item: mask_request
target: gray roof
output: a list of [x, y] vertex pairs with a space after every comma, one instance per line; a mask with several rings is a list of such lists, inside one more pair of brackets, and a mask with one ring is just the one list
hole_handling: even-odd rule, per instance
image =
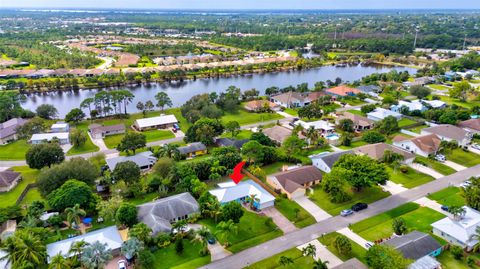
[[322, 159], [325, 164], [329, 167], [332, 168], [336, 161], [342, 156], [348, 154], [353, 154], [355, 153], [351, 150], [347, 150], [349, 151], [342, 151], [334, 152], [326, 154], [322, 154], [310, 156], [311, 159], [315, 158], [316, 159]]
[[378, 92], [380, 89], [380, 87], [375, 85], [363, 85], [356, 88], [360, 90], [363, 92]]
[[408, 269], [425, 269], [440, 268], [441, 264], [434, 258], [428, 255], [426, 255], [408, 266]]
[[136, 163], [139, 167], [143, 167], [147, 166], [152, 165], [158, 160], [154, 157], [152, 152], [148, 151], [145, 152], [142, 152], [132, 156], [122, 156], [111, 158], [106, 159], [106, 162], [110, 170], [113, 171], [118, 163], [129, 161]]
[[422, 132], [427, 133], [434, 134], [459, 141], [461, 141], [467, 137], [468, 136], [468, 132], [461, 128], [453, 125], [447, 124], [441, 124], [443, 125], [439, 125], [426, 128], [422, 130]]
[[13, 118], [1, 124], [0, 125], [0, 139], [3, 138], [10, 136], [16, 133], [17, 128], [25, 124], [28, 120], [27, 120], [20, 118]]
[[188, 215], [199, 212], [199, 205], [189, 192], [183, 193], [161, 199], [138, 206], [137, 216], [139, 220], [147, 225], [152, 229], [153, 235], [155, 235], [160, 232], [170, 232], [172, 228], [171, 223], [172, 220]]
[[435, 239], [428, 234], [417, 231], [413, 231], [403, 236], [393, 238], [381, 243], [387, 245], [391, 246], [402, 253], [405, 258], [410, 259], [416, 260], [421, 258], [442, 247]]
[[114, 125], [104, 126], [97, 124], [91, 124], [89, 127], [91, 134], [108, 132], [117, 131], [125, 131], [125, 125], [123, 124], [118, 124]]
[[195, 142], [188, 145], [187, 146], [179, 147], [178, 150], [180, 153], [181, 154], [186, 154], [193, 153], [198, 151], [202, 151], [207, 149], [205, 145], [203, 143], [199, 142]]
[[228, 138], [217, 138], [216, 141], [216, 145], [222, 147], [229, 146], [233, 146], [239, 149], [246, 143], [250, 140], [248, 139], [239, 140]]
[[368, 269], [368, 267], [361, 262], [356, 258], [352, 258], [339, 265], [332, 268], [333, 269]]
[[17, 172], [9, 170], [5, 170], [5, 171], [0, 172], [0, 187], [10, 187], [15, 180], [19, 177], [21, 176], [21, 174]]

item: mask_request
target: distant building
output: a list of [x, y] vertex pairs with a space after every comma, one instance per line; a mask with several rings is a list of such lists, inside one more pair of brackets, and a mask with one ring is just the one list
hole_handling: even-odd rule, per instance
[[203, 143], [199, 142], [194, 142], [196, 143], [192, 143], [186, 146], [178, 147], [178, 151], [179, 151], [181, 155], [185, 156], [188, 158], [203, 155], [207, 154], [207, 148]]
[[248, 180], [243, 180], [237, 184], [231, 181], [224, 183], [218, 184], [219, 188], [209, 191], [212, 195], [216, 197], [221, 204], [225, 204], [234, 201], [241, 203], [247, 202], [248, 198], [253, 196], [258, 200], [253, 202], [254, 207], [259, 210], [269, 207], [274, 206], [275, 197], [255, 182], [250, 179]]
[[333, 269], [368, 269], [368, 267], [361, 262], [356, 258], [352, 258], [348, 260], [339, 265], [331, 268]]
[[369, 156], [371, 158], [379, 161], [383, 160], [384, 154], [388, 150], [401, 155], [404, 158], [402, 162], [408, 164], [412, 163], [415, 158], [415, 154], [410, 152], [388, 144], [384, 143], [378, 143], [374, 144], [370, 144], [358, 147], [353, 149], [356, 154], [365, 155]]
[[29, 121], [21, 118], [13, 118], [1, 124], [0, 125], [0, 144], [6, 144], [10, 142], [14, 141], [18, 139], [17, 132], [17, 128], [18, 128], [24, 125], [24, 124], [28, 122]]
[[447, 124], [443, 124], [441, 125], [433, 126], [421, 130], [422, 135], [434, 134], [438, 136], [441, 140], [448, 141], [457, 141], [459, 146], [466, 146], [470, 143], [472, 138], [472, 134], [465, 130], [459, 127], [453, 125]]
[[124, 134], [125, 132], [125, 125], [123, 124], [104, 126], [97, 124], [91, 124], [89, 127], [89, 131], [93, 139], [101, 139], [107, 136], [120, 134]]
[[0, 171], [0, 193], [3, 192], [7, 192], [14, 188], [22, 178], [20, 173], [10, 170], [6, 170], [4, 171]]
[[138, 165], [141, 170], [147, 170], [151, 168], [156, 162], [157, 160], [158, 159], [154, 157], [152, 152], [148, 151], [144, 152], [142, 152], [132, 156], [120, 156], [111, 158], [107, 158], [106, 161], [108, 168], [112, 171], [113, 171], [118, 163], [126, 162], [127, 161], [131, 161]]
[[360, 90], [355, 88], [351, 88], [345, 85], [341, 85], [333, 88], [327, 89], [325, 91], [326, 93], [331, 95], [334, 96], [341, 97], [354, 96], [360, 93], [361, 92]]
[[70, 128], [69, 124], [64, 122], [57, 122], [51, 126], [51, 132], [54, 133], [58, 133], [69, 132]]
[[333, 166], [340, 158], [342, 156], [348, 154], [354, 154], [354, 152], [350, 150], [346, 151], [342, 151], [327, 153], [322, 153], [314, 155], [308, 156], [311, 160], [313, 165], [317, 168], [326, 173], [330, 173]]
[[376, 108], [374, 111], [367, 113], [367, 118], [374, 121], [380, 121], [386, 118], [387, 117], [391, 116], [397, 119], [398, 120], [400, 120], [403, 116], [402, 114], [389, 110], [382, 108]]
[[301, 197], [305, 195], [306, 189], [315, 185], [321, 182], [322, 178], [322, 174], [319, 169], [314, 166], [302, 166], [300, 167], [273, 174], [267, 176], [267, 183], [281, 193], [286, 194], [289, 199], [293, 199]]
[[58, 139], [60, 145], [70, 144], [69, 136], [69, 132], [62, 132], [60, 133], [47, 133], [33, 134], [30, 140], [31, 145], [32, 144], [40, 144], [45, 142], [50, 142], [55, 139]]
[[440, 147], [441, 139], [437, 135], [431, 134], [429, 135], [425, 135], [412, 138], [408, 138], [404, 136], [400, 135], [393, 138], [393, 145], [401, 148], [412, 153], [417, 154], [424, 157], [428, 157], [430, 155], [435, 155], [438, 151]]
[[174, 124], [178, 123], [178, 121], [175, 116], [176, 115], [162, 115], [162, 116], [140, 119], [135, 120], [134, 124], [133, 125], [134, 128], [139, 131], [143, 131], [155, 129], [165, 129], [173, 127]]

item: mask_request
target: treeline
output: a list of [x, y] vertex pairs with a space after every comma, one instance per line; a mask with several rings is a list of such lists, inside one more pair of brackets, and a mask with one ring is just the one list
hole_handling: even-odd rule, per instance
[[174, 56], [185, 55], [189, 53], [189, 52], [197, 54], [201, 54], [203, 51], [203, 49], [194, 45], [193, 43], [185, 42], [187, 43], [171, 44], [136, 44], [130, 45], [125, 48], [125, 51], [138, 55], [143, 56], [155, 57], [156, 56]]

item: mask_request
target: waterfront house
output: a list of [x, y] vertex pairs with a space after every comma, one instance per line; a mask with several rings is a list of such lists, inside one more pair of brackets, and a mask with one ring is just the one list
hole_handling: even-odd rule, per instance
[[359, 89], [349, 87], [345, 85], [341, 85], [333, 88], [327, 89], [326, 88], [325, 92], [330, 95], [337, 97], [344, 97], [351, 96], [355, 96], [361, 92]]
[[120, 134], [124, 134], [125, 132], [125, 125], [123, 124], [118, 124], [114, 125], [104, 126], [97, 124], [91, 124], [89, 127], [89, 131], [93, 139], [101, 139], [107, 136]]
[[52, 133], [56, 133], [69, 132], [70, 128], [69, 124], [64, 122], [57, 122], [51, 126], [51, 131]]
[[275, 111], [279, 109], [280, 107], [280, 105], [274, 103], [267, 100], [254, 100], [245, 103], [244, 108], [248, 111], [253, 112], [257, 112], [269, 110]]
[[311, 103], [311, 101], [308, 97], [303, 95], [302, 93], [290, 91], [291, 92], [284, 93], [270, 97], [270, 101], [277, 105], [287, 108], [293, 108], [302, 107], [307, 105]]
[[277, 191], [287, 195], [288, 199], [293, 199], [304, 196], [307, 188], [311, 187], [321, 182], [322, 178], [322, 174], [319, 169], [314, 166], [306, 166], [296, 167], [292, 169], [285, 169], [284, 171], [267, 176], [267, 183], [271, 186]]
[[162, 115], [156, 117], [139, 119], [135, 120], [133, 126], [136, 130], [141, 131], [151, 130], [156, 129], [167, 129], [173, 127], [174, 124], [178, 123], [178, 121], [175, 116], [176, 115]]

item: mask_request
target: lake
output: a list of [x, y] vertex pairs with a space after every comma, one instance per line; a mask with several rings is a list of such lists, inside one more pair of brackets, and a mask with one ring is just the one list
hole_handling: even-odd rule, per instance
[[[215, 92], [220, 93], [232, 85], [238, 87], [243, 91], [255, 88], [262, 94], [264, 94], [265, 89], [272, 86], [283, 88], [291, 85], [295, 86], [302, 83], [308, 83], [311, 89], [317, 81], [335, 80], [338, 76], [345, 82], [352, 82], [373, 73], [384, 73], [394, 69], [400, 72], [407, 71], [411, 74], [416, 73], [416, 69], [406, 67], [376, 66], [366, 66], [359, 65], [343, 67], [326, 66], [305, 70], [292, 70], [273, 73], [254, 74], [248, 75], [205, 79], [189, 80], [181, 82], [165, 83], [153, 83], [150, 85], [123, 87], [129, 89], [135, 96], [134, 101], [128, 105], [128, 112], [137, 112], [136, 105], [139, 101], [144, 102], [151, 100], [155, 103], [154, 97], [157, 92], [162, 91], [166, 92], [172, 100], [174, 107], [180, 106], [190, 99], [192, 96], [203, 93]], [[87, 89], [85, 90], [27, 94], [27, 100], [21, 105], [25, 108], [34, 111], [39, 105], [46, 104], [50, 104], [55, 106], [59, 113], [59, 117], [63, 118], [71, 109], [79, 107], [80, 103], [86, 98], [94, 96], [98, 90], [94, 89]]]

